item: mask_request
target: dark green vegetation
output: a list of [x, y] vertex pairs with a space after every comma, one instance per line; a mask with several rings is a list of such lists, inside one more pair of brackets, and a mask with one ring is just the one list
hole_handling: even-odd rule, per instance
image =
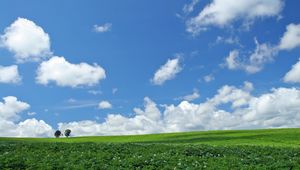
[[92, 169], [96, 168], [103, 169], [133, 169], [137, 168], [158, 169], [164, 168], [169, 169], [184, 169], [188, 168], [192, 169], [207, 168], [224, 169], [243, 168], [247, 169], [264, 168], [283, 169], [300, 168], [300, 149], [296, 148], [280, 148], [249, 146], [232, 146], [228, 147], [222, 146], [213, 147], [208, 145], [177, 145], [155, 144], [115, 144], [77, 143], [24, 143], [0, 143], [1, 154], [0, 161], [1, 168], [22, 169], [30, 168], [31, 169], [61, 169], [65, 168], [76, 169]]
[[212, 169], [300, 169], [300, 129], [278, 129], [274, 130], [258, 130], [236, 131], [220, 131], [198, 132], [179, 133], [133, 136], [97, 137], [59, 138], [0, 138], [0, 169], [61, 169], [65, 168], [76, 169], [172, 169]]

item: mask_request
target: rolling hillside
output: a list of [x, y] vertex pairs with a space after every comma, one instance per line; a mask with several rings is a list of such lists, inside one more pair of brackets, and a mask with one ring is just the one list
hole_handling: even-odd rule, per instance
[[126, 136], [110, 136], [88, 137], [54, 138], [0, 138], [0, 169], [300, 169], [300, 129], [274, 129], [270, 130], [247, 130], [192, 132]]
[[292, 128], [290, 129], [273, 129], [251, 130], [235, 130], [213, 131], [190, 132], [174, 133], [157, 134], [145, 135], [139, 135], [117, 136], [102, 136], [82, 137], [58, 138], [0, 138], [0, 141], [17, 141], [40, 142], [65, 142], [72, 143], [85, 142], [118, 143], [155, 143], [178, 144], [196, 144], [219, 145], [245, 145], [268, 146], [275, 146], [300, 147], [300, 128]]

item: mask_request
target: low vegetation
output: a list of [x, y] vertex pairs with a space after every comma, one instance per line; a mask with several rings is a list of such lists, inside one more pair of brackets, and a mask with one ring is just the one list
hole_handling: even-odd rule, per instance
[[300, 129], [277, 129], [275, 130], [224, 131], [195, 132], [149, 135], [93, 137], [59, 138], [0, 138], [0, 169], [62, 169], [66, 168], [73, 169], [300, 169]]

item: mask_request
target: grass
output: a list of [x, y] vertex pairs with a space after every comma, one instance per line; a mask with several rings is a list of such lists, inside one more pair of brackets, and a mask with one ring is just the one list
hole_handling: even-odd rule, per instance
[[108, 143], [154, 143], [177, 144], [203, 144], [217, 146], [240, 145], [270, 146], [289, 147], [300, 147], [300, 128], [292, 128], [290, 129], [273, 129], [251, 130], [236, 130], [214, 131], [191, 132], [158, 134], [142, 135], [114, 136], [100, 136], [82, 137], [58, 138], [0, 138], [0, 141], [12, 141], [35, 142], [56, 142], [79, 143], [85, 142]]
[[0, 138], [0, 169], [300, 169], [300, 129], [293, 129], [246, 130], [215, 131], [194, 132], [159, 134], [147, 135], [89, 137], [55, 138]]

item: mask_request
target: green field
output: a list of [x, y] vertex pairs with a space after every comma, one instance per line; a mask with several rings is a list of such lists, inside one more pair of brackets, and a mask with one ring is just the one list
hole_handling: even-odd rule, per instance
[[300, 129], [275, 129], [271, 130], [247, 130], [192, 132], [145, 135], [121, 136], [85, 137], [58, 138], [0, 138], [0, 169], [103, 169], [300, 169]]

